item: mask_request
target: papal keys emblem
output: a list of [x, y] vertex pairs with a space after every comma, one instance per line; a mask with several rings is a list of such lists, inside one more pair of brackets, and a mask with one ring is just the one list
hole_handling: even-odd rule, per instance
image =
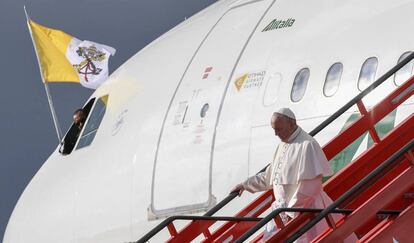
[[84, 78], [87, 83], [88, 81], [88, 75], [98, 75], [102, 70], [101, 68], [97, 68], [94, 62], [99, 62], [103, 61], [107, 57], [105, 53], [97, 49], [96, 46], [92, 45], [88, 47], [79, 47], [76, 51], [77, 55], [85, 59], [78, 64], [73, 65], [79, 74], [84, 75]]

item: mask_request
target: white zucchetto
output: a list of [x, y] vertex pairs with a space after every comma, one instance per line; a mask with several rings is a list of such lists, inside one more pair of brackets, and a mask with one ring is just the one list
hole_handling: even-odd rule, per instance
[[281, 114], [292, 119], [296, 120], [296, 118], [293, 112], [293, 111], [288, 108], [282, 108], [278, 109], [275, 113]]

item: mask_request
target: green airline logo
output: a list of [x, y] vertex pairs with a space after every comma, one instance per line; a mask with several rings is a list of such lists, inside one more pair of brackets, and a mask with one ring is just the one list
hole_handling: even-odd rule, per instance
[[293, 26], [295, 19], [289, 18], [285, 20], [280, 20], [276, 19], [272, 20], [262, 31], [263, 32], [270, 31], [276, 29], [284, 28]]

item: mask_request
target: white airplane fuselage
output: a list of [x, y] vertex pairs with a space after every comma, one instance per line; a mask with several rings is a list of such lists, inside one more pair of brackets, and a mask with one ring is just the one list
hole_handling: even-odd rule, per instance
[[[28, 185], [16, 205], [7, 227], [4, 242], [128, 242], [137, 240], [167, 216], [204, 212], [227, 195], [233, 186], [257, 172], [270, 162], [278, 142], [270, 126], [271, 113], [281, 107], [289, 107], [295, 112], [298, 123], [306, 132], [311, 130], [356, 95], [364, 88], [360, 76], [367, 73], [361, 71], [364, 62], [373, 56], [377, 61], [373, 78], [377, 78], [394, 66], [403, 54], [414, 49], [414, 42], [409, 38], [414, 16], [410, 10], [414, 9], [414, 1], [385, 1], [279, 0], [221, 0], [183, 22], [150, 44], [121, 66], [92, 96], [97, 98], [108, 95], [105, 114], [91, 144], [64, 156], [55, 150]], [[316, 137], [322, 145], [339, 132], [356, 109], [349, 111]], [[394, 75], [363, 101], [369, 107], [397, 86]], [[325, 83], [328, 70], [335, 63], [343, 64], [339, 81], [328, 88]], [[230, 216], [255, 196], [243, 195], [219, 213]], [[409, 100], [392, 118], [393, 125], [406, 117], [413, 101]], [[292, 85], [301, 69], [308, 73], [307, 84], [299, 82], [292, 94]], [[354, 157], [366, 147], [368, 137], [364, 139]]]

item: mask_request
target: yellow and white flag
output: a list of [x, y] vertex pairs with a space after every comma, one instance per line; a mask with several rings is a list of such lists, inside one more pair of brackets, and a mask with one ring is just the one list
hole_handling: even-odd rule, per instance
[[114, 48], [87, 40], [83, 41], [69, 35], [61, 30], [53, 29], [43, 26], [29, 19], [28, 23], [36, 48], [37, 53], [39, 60], [44, 81], [51, 82], [79, 82], [85, 87], [95, 89], [101, 85], [108, 78], [108, 64], [109, 56], [114, 55], [116, 51]]

